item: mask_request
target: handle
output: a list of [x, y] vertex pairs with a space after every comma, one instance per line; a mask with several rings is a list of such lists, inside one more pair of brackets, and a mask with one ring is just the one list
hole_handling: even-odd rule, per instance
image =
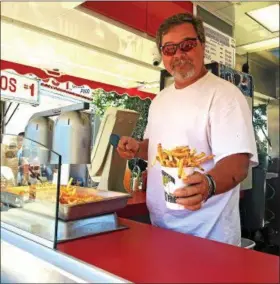
[[120, 138], [120, 136], [116, 134], [111, 134], [110, 139], [110, 144], [115, 148], [117, 148]]

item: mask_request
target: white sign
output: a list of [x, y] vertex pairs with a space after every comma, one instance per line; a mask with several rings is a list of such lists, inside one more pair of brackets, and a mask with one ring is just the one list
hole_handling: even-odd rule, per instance
[[234, 69], [235, 67], [235, 51], [236, 43], [234, 39], [205, 23], [204, 24], [205, 33], [206, 37], [205, 54], [205, 61], [204, 59], [205, 64], [216, 62], [223, 64]]
[[39, 81], [35, 79], [30, 78], [5, 71], [1, 71], [1, 82], [0, 80], [1, 88], [1, 100], [10, 100], [14, 102], [31, 104], [32, 105], [39, 105]]
[[62, 82], [62, 83], [57, 81], [53, 78], [48, 78], [50, 79], [45, 79], [41, 81], [40, 86], [41, 84], [41, 89], [55, 94], [59, 96], [64, 97], [71, 98], [78, 101], [82, 101], [91, 102], [92, 100], [92, 89], [87, 86], [77, 86], [75, 85], [71, 82]]

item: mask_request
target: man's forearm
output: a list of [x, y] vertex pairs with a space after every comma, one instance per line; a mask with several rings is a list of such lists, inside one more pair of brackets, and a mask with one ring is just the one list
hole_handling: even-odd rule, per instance
[[136, 157], [147, 161], [148, 159], [148, 147], [149, 141], [150, 140], [146, 139], [140, 142], [139, 143], [139, 148], [140, 146], [138, 153], [137, 152]]
[[228, 191], [232, 189], [240, 183], [247, 177], [249, 165], [249, 154], [234, 154], [223, 159], [219, 161], [213, 169], [208, 172], [213, 178], [216, 184], [216, 194], [220, 194]]

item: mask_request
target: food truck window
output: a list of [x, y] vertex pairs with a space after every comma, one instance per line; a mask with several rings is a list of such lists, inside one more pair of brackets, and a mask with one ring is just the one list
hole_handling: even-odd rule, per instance
[[[46, 92], [42, 91], [40, 94], [40, 102], [39, 106], [35, 107], [28, 105], [24, 104], [20, 104], [17, 110], [5, 128], [5, 134], [13, 134], [17, 135], [19, 133], [24, 131], [27, 124], [32, 115], [38, 112], [45, 111], [51, 109], [62, 107], [77, 103], [77, 100], [76, 102], [72, 100], [64, 98], [59, 99], [59, 98], [50, 94]], [[14, 109], [14, 107], [11, 107], [7, 114], [9, 118]]]

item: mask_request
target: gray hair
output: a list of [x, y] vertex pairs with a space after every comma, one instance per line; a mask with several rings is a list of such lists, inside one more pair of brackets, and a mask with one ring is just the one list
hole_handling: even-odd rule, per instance
[[196, 32], [201, 43], [205, 43], [205, 34], [202, 20], [196, 17], [189, 13], [180, 13], [172, 16], [166, 19], [165, 20], [160, 26], [157, 32], [156, 39], [156, 43], [159, 51], [160, 51], [162, 43], [162, 39], [163, 35], [167, 34], [169, 30], [173, 27], [186, 23], [191, 23], [193, 26]]

